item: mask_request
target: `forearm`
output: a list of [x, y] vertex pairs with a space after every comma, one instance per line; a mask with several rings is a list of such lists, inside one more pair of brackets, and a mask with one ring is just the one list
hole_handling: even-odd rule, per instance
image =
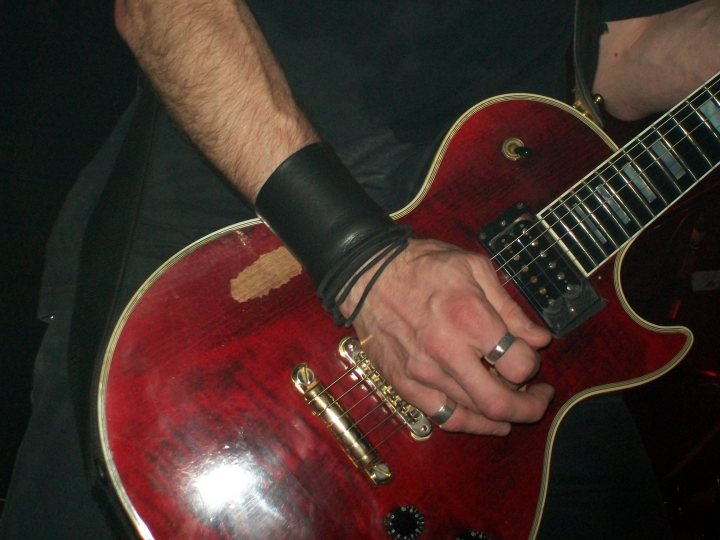
[[143, 70], [180, 126], [205, 154], [250, 201], [254, 202], [260, 187], [281, 162], [295, 151], [319, 138], [295, 103], [285, 78], [250, 12], [243, 2], [232, 0], [116, 0], [115, 11], [117, 28], [132, 50]]
[[678, 102], [720, 69], [720, 0], [705, 0], [662, 14], [650, 17], [610, 22], [608, 26], [608, 32], [601, 37], [599, 61], [593, 91], [603, 96], [608, 112], [623, 120], [635, 120], [652, 113], [665, 110]]

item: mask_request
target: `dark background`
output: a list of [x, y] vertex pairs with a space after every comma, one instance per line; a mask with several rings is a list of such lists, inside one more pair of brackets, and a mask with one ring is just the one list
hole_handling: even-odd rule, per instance
[[[0, 0], [0, 245], [2, 249], [0, 313], [2, 331], [0, 353], [0, 512], [10, 476], [14, 456], [29, 415], [32, 365], [44, 328], [35, 316], [45, 242], [64, 197], [80, 170], [92, 157], [131, 98], [135, 87], [136, 73], [132, 58], [113, 29], [111, 0]], [[690, 358], [669, 376], [631, 394], [630, 401], [649, 448], [679, 539], [720, 538], [720, 435], [720, 385], [717, 372], [720, 362], [716, 353], [713, 358]], [[637, 126], [614, 126], [617, 140]]]
[[45, 242], [64, 197], [81, 169], [92, 157], [133, 95], [135, 80], [135, 69], [131, 56], [114, 30], [111, 0], [0, 0], [0, 245], [2, 249], [0, 315], [2, 334], [0, 338], [0, 498], [5, 495], [16, 448], [22, 435], [29, 413], [32, 364], [45, 327], [35, 317]]

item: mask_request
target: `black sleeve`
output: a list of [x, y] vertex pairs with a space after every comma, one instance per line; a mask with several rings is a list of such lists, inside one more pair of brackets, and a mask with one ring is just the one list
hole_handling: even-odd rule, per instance
[[612, 21], [652, 15], [668, 11], [693, 3], [691, 0], [602, 0], [602, 16], [604, 21]]

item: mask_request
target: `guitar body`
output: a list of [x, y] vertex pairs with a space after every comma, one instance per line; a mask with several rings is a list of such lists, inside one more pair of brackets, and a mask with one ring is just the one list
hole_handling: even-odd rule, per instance
[[[543, 351], [540, 379], [555, 385], [558, 394], [544, 419], [535, 425], [517, 425], [507, 438], [479, 437], [434, 430], [429, 440], [415, 441], [395, 419], [385, 423], [399, 430], [377, 449], [394, 474], [390, 484], [375, 486], [351, 462], [321, 419], [314, 415], [290, 379], [298, 363], [307, 363], [327, 386], [346, 371], [337, 346], [349, 330], [335, 327], [317, 301], [312, 283], [265, 226], [254, 221], [225, 229], [193, 244], [165, 264], [140, 289], [123, 314], [109, 343], [100, 374], [97, 398], [100, 439], [107, 473], [125, 512], [142, 538], [388, 538], [384, 521], [389, 512], [408, 504], [424, 516], [424, 538], [454, 538], [464, 531], [483, 531], [495, 540], [534, 537], [542, 515], [556, 430], [564, 415], [577, 401], [604, 392], [639, 385], [658, 377], [679, 362], [692, 344], [692, 334], [676, 319], [661, 322], [675, 326], [663, 328], [641, 320], [627, 304], [622, 274], [640, 275], [655, 256], [649, 241], [625, 268], [621, 260], [630, 258], [637, 240], [600, 267], [589, 279], [606, 304], [603, 310]], [[612, 153], [609, 140], [570, 108], [545, 98], [518, 94], [481, 103], [458, 120], [441, 147], [420, 194], [395, 218], [411, 224], [418, 237], [433, 237], [473, 251], [483, 251], [476, 237], [482, 228], [518, 201], [537, 212]], [[515, 136], [533, 151], [529, 158], [510, 160], [503, 154], [502, 143]], [[665, 234], [661, 218], [644, 235]], [[512, 285], [507, 285], [517, 301], [528, 305]], [[717, 290], [706, 304], [718, 306]], [[362, 384], [350, 393], [368, 393]], [[362, 405], [378, 403], [372, 394]]]

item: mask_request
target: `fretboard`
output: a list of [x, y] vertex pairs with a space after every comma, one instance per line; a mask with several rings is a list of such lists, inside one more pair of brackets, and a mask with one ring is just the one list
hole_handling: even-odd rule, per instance
[[606, 161], [544, 209], [539, 216], [554, 236], [561, 242], [588, 276], [631, 239], [669, 208], [720, 163], [720, 73], [686, 99], [660, 118]]

